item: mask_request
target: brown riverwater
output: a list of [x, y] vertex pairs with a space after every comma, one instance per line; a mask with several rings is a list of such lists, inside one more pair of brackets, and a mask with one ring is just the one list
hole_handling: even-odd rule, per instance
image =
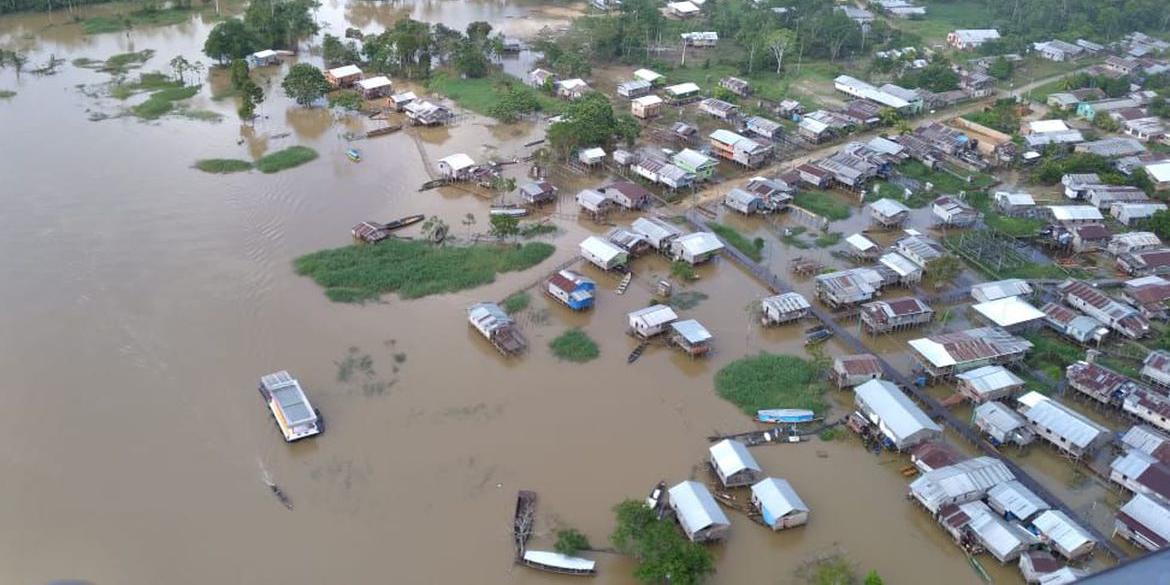
[[[476, 232], [487, 228], [487, 201], [459, 191], [417, 193], [416, 186], [428, 178], [420, 149], [432, 160], [459, 151], [478, 158], [518, 156], [543, 130], [533, 123], [505, 127], [468, 115], [456, 127], [362, 141], [363, 163], [347, 162], [342, 134], [367, 122], [294, 107], [280, 93], [276, 68], [260, 74], [269, 90], [255, 128], [240, 129], [232, 101], [213, 102], [207, 85], [191, 106], [224, 113], [221, 124], [169, 118], [148, 124], [129, 117], [88, 121], [92, 113], [117, 114], [126, 104], [80, 91], [110, 80], [106, 74], [66, 65], [53, 77], [0, 71], [0, 88], [19, 92], [0, 104], [0, 249], [0, 369], [8, 415], [0, 430], [0, 583], [24, 584], [76, 577], [98, 584], [307, 583], [543, 583], [563, 580], [512, 565], [509, 519], [517, 488], [540, 492], [536, 547], [551, 547], [554, 528], [574, 525], [603, 547], [612, 526], [611, 506], [624, 498], [642, 498], [656, 481], [702, 477], [707, 434], [752, 429], [749, 419], [713, 393], [712, 375], [729, 361], [761, 351], [802, 353], [800, 326], [761, 331], [746, 309], [767, 292], [727, 260], [702, 268], [695, 289], [711, 297], [683, 315], [700, 319], [716, 335], [717, 353], [702, 362], [654, 347], [632, 367], [624, 359], [635, 343], [623, 334], [625, 312], [644, 305], [666, 263], [656, 259], [638, 260], [634, 284], [624, 297], [611, 293], [616, 280], [585, 268], [604, 288], [594, 312], [577, 316], [539, 296], [520, 318], [533, 350], [518, 360], [504, 361], [467, 327], [463, 308], [477, 300], [502, 298], [575, 254], [579, 239], [604, 227], [558, 216], [557, 254], [540, 267], [475, 290], [423, 299], [356, 306], [329, 303], [315, 283], [292, 274], [291, 259], [316, 249], [347, 244], [353, 223], [423, 212], [444, 217], [460, 235], [465, 213], [477, 216]], [[810, 525], [775, 535], [735, 514], [729, 542], [716, 546], [718, 583], [791, 583], [798, 565], [825, 552], [842, 551], [863, 570], [877, 569], [890, 584], [979, 583], [960, 551], [924, 513], [905, 500], [904, 458], [868, 455], [850, 438], [756, 449], [766, 472], [789, 479], [813, 510]], [[158, 53], [142, 70], [165, 70], [172, 55], [197, 56], [211, 22], [86, 37], [61, 14], [0, 18], [0, 44], [30, 51], [30, 68], [55, 56], [101, 58], [147, 47]], [[407, 13], [460, 28], [472, 20], [490, 20], [514, 35], [562, 25], [573, 10], [517, 2], [449, 1], [406, 3], [326, 2], [318, 15], [335, 34], [351, 23], [372, 32]], [[290, 446], [281, 441], [254, 389], [259, 375], [286, 367], [299, 377], [330, 425], [324, 436]], [[189, 167], [199, 157], [251, 158], [295, 143], [315, 147], [321, 159], [279, 174], [206, 175]], [[569, 326], [582, 326], [601, 346], [602, 358], [585, 366], [559, 363], [546, 343]], [[630, 562], [602, 554], [598, 583], [632, 583]], [[297, 507], [286, 511], [264, 487], [261, 467], [283, 487]], [[905, 363], [903, 336], [889, 336], [874, 346]], [[779, 271], [794, 252], [771, 238], [767, 252]], [[998, 583], [1019, 582], [1018, 572], [983, 558]], [[346, 364], [368, 354], [373, 366], [341, 381]], [[574, 188], [599, 176], [563, 185], [565, 212]], [[830, 340], [828, 354], [845, 352]]]

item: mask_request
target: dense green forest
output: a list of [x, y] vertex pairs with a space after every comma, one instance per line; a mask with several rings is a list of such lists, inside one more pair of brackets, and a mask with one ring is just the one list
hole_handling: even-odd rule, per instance
[[1170, 24], [1170, 12], [1166, 0], [936, 0], [937, 3], [983, 5], [991, 15], [991, 20], [985, 25], [999, 29], [1006, 39], [1001, 44], [1014, 48], [1028, 42], [1056, 37], [1071, 39], [1082, 37], [1100, 40], [1114, 40], [1132, 31], [1165, 32]]

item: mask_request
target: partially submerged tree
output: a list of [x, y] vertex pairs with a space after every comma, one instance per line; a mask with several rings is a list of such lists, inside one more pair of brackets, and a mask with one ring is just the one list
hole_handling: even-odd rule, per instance
[[287, 95], [302, 106], [309, 106], [324, 96], [331, 88], [324, 75], [317, 67], [307, 63], [299, 63], [292, 66], [282, 83], [282, 87]]
[[203, 51], [206, 55], [223, 65], [235, 59], [241, 59], [257, 50], [261, 43], [259, 38], [241, 19], [231, 18], [215, 25], [204, 44]]
[[677, 529], [671, 521], [658, 519], [654, 512], [638, 500], [625, 500], [614, 508], [617, 525], [611, 537], [611, 542], [618, 551], [633, 556], [639, 563], [633, 574], [641, 583], [654, 584], [668, 582], [674, 585], [694, 585], [703, 581], [714, 569], [713, 560], [707, 549], [686, 539]]
[[571, 556], [590, 548], [588, 538], [581, 532], [573, 528], [568, 528], [557, 531], [557, 539], [554, 545], [554, 550], [561, 554]]
[[519, 232], [519, 218], [511, 215], [492, 215], [490, 218], [490, 233], [496, 237], [504, 239], [516, 236]]

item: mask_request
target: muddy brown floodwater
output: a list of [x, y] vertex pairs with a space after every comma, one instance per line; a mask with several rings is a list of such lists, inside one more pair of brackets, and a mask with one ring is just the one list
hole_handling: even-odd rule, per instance
[[[509, 521], [517, 488], [540, 492], [537, 544], [550, 547], [555, 526], [575, 526], [603, 546], [612, 527], [611, 506], [624, 498], [641, 498], [655, 482], [701, 475], [708, 433], [751, 429], [749, 419], [713, 393], [713, 372], [735, 358], [761, 351], [801, 353], [799, 326], [762, 331], [746, 309], [766, 291], [726, 259], [704, 268], [694, 289], [710, 297], [684, 314], [700, 319], [717, 336], [717, 354], [700, 362], [654, 347], [634, 366], [624, 361], [634, 342], [623, 334], [625, 312], [645, 304], [664, 261], [638, 261], [636, 282], [624, 297], [611, 293], [615, 280], [585, 268], [604, 288], [595, 312], [576, 316], [538, 296], [520, 319], [533, 347], [521, 360], [503, 361], [468, 329], [463, 309], [473, 301], [502, 298], [575, 254], [578, 240], [602, 227], [558, 216], [557, 254], [541, 266], [475, 290], [414, 300], [354, 306], [330, 303], [315, 283], [292, 274], [291, 259], [320, 248], [347, 244], [353, 223], [419, 213], [440, 215], [461, 234], [464, 214], [477, 215], [476, 232], [487, 228], [487, 201], [458, 191], [416, 193], [428, 176], [420, 152], [432, 160], [461, 150], [479, 158], [516, 155], [543, 130], [534, 124], [502, 127], [470, 115], [450, 129], [400, 134], [360, 143], [364, 162], [348, 163], [342, 134], [365, 123], [292, 106], [280, 93], [277, 68], [260, 73], [269, 91], [255, 128], [240, 129], [231, 100], [214, 101], [208, 84], [190, 106], [224, 114], [220, 124], [169, 117], [149, 124], [127, 116], [89, 122], [91, 114], [118, 114], [127, 104], [89, 95], [110, 77], [67, 64], [53, 77], [0, 71], [0, 87], [18, 94], [0, 102], [0, 249], [0, 369], [7, 416], [0, 428], [0, 583], [31, 584], [72, 577], [99, 584], [310, 583], [547, 583], [561, 580], [512, 566]], [[866, 454], [851, 438], [757, 449], [767, 473], [789, 479], [813, 509], [810, 525], [776, 535], [734, 514], [729, 542], [714, 547], [719, 563], [712, 583], [790, 583], [799, 564], [826, 551], [842, 551], [863, 570], [877, 569], [889, 583], [977, 583], [965, 558], [926, 514], [905, 500], [904, 459]], [[86, 37], [61, 14], [0, 18], [0, 46], [21, 46], [35, 65], [56, 57], [101, 59], [130, 50], [156, 50], [142, 71], [165, 70], [172, 55], [197, 58], [210, 21]], [[326, 2], [319, 12], [327, 30], [338, 34], [350, 23], [374, 31], [404, 12], [458, 27], [482, 18], [518, 34], [562, 25], [576, 9], [515, 2], [453, 1], [408, 3]], [[324, 436], [290, 446], [282, 442], [254, 389], [260, 374], [287, 368], [300, 378], [330, 425]], [[281, 174], [206, 175], [189, 166], [200, 157], [254, 157], [295, 143], [315, 147], [321, 159]], [[569, 326], [582, 326], [601, 346], [602, 358], [585, 366], [559, 363], [546, 343]], [[602, 553], [598, 583], [632, 583], [630, 562]], [[292, 499], [295, 511], [283, 509], [261, 482], [264, 468]], [[1018, 582], [1016, 570], [983, 561], [998, 583]], [[792, 252], [771, 243], [768, 253], [779, 268]], [[577, 185], [563, 184], [565, 211]]]

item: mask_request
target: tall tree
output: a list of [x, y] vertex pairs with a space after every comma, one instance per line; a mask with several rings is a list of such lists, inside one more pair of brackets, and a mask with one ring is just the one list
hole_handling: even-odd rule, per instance
[[203, 52], [209, 57], [217, 61], [222, 65], [234, 59], [241, 59], [258, 50], [261, 44], [261, 40], [241, 19], [232, 18], [216, 24], [210, 32], [203, 46]]
[[786, 29], [776, 29], [767, 35], [767, 44], [769, 51], [776, 62], [776, 73], [780, 75], [785, 54], [793, 40], [793, 36], [792, 32]]
[[292, 66], [282, 83], [282, 87], [287, 95], [303, 106], [309, 106], [321, 98], [330, 90], [330, 86], [321, 70], [309, 63], [299, 63]]

